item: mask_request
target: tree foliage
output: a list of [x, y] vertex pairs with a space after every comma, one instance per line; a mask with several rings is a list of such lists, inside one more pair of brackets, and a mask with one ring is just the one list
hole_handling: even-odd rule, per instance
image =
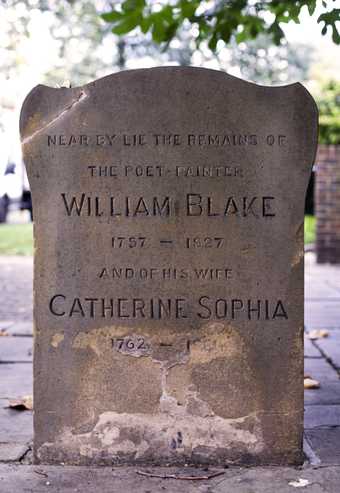
[[317, 102], [319, 110], [319, 142], [325, 144], [340, 144], [340, 81], [329, 81], [322, 89], [321, 95], [317, 98]]
[[[125, 0], [115, 2], [114, 6], [110, 12], [102, 14], [102, 18], [113, 25], [112, 30], [116, 35], [123, 36], [138, 28], [145, 34], [151, 33], [153, 41], [159, 44], [167, 44], [175, 37], [184, 25], [195, 27], [194, 37], [198, 47], [205, 40], [211, 50], [215, 51], [219, 42], [229, 43], [234, 35], [238, 43], [254, 39], [260, 34], [266, 34], [271, 36], [275, 44], [279, 45], [285, 36], [281, 27], [282, 23], [293, 21], [299, 24], [299, 16], [303, 7], [307, 7], [310, 15], [314, 14], [317, 4], [317, 0], [265, 0], [261, 1], [247, 0], [216, 0], [212, 1], [190, 0], [157, 1], [153, 0]], [[329, 27], [332, 32], [332, 39], [336, 44], [340, 44], [340, 36], [337, 23], [340, 19], [340, 9], [334, 7], [335, 0], [322, 0], [322, 11], [317, 21], [322, 25], [322, 34], [326, 34]]]

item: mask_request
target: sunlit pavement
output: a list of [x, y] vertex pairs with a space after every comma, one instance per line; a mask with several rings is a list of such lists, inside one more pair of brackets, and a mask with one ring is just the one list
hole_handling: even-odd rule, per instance
[[33, 274], [33, 262], [31, 257], [18, 256], [8, 257], [4, 257], [0, 256], [0, 291], [1, 295], [0, 312], [0, 329], [5, 328], [8, 324], [12, 325], [19, 322], [25, 321], [29, 322], [32, 327], [32, 318], [33, 290], [32, 286]]
[[292, 492], [297, 486], [309, 493], [338, 493], [340, 489], [340, 285], [340, 266], [316, 265], [314, 253], [307, 253], [305, 265], [305, 322], [306, 332], [316, 329], [327, 329], [329, 336], [312, 341], [306, 337], [305, 344], [305, 373], [321, 383], [319, 389], [305, 391], [305, 436], [304, 445], [306, 461], [302, 468], [275, 467], [263, 468], [241, 468], [233, 466], [223, 470], [223, 475], [207, 480], [196, 480], [164, 479], [138, 475], [139, 469], [161, 475], [176, 474], [187, 478], [194, 474], [201, 476], [209, 473], [188, 468], [177, 469], [157, 468], [93, 468], [38, 466], [31, 466], [32, 412], [7, 409], [9, 399], [32, 393], [32, 258], [22, 257], [0, 257], [0, 286], [2, 297], [0, 307], [0, 328], [9, 335], [0, 337], [0, 493], [25, 492], [96, 492], [100, 493], [125, 492], [179, 492], [223, 493]]

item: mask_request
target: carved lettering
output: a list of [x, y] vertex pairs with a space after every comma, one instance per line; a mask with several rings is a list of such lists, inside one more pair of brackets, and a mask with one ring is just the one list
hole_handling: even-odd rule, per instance
[[[65, 295], [57, 294], [51, 298], [49, 305], [51, 314], [58, 317], [103, 318], [134, 319], [144, 318], [157, 319], [183, 319], [188, 318], [189, 306], [189, 300], [184, 298], [114, 298], [105, 298], [89, 297], [68, 299]], [[288, 313], [281, 299], [274, 301], [266, 299], [262, 300], [213, 298], [206, 296], [201, 296], [198, 300], [194, 301], [192, 309], [196, 310], [196, 315], [199, 319], [210, 320], [260, 320], [264, 321], [275, 320], [288, 320]]]

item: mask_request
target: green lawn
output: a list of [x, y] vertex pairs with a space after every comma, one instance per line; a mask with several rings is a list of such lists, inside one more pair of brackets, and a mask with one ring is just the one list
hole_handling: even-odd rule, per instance
[[[7, 225], [0, 224], [0, 255], [33, 255], [33, 232], [32, 223], [28, 224], [5, 224]], [[315, 216], [305, 216], [305, 244], [311, 243], [315, 242]]]
[[0, 224], [0, 255], [33, 255], [33, 227], [32, 222], [28, 224]]
[[304, 233], [305, 244], [315, 243], [315, 216], [307, 215], [305, 216]]

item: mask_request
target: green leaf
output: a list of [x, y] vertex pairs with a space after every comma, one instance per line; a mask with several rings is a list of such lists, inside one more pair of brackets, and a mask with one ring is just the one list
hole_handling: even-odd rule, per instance
[[139, 12], [135, 13], [135, 15], [125, 16], [124, 16], [122, 21], [117, 24], [116, 25], [112, 30], [113, 33], [119, 35], [123, 35], [128, 33], [138, 26], [142, 18]]
[[340, 34], [335, 24], [335, 22], [332, 27], [333, 31], [332, 35], [332, 39], [335, 44], [340, 44]]
[[208, 43], [208, 46], [210, 50], [215, 51], [216, 49], [218, 38], [217, 40], [216, 33], [214, 32], [210, 39]]
[[178, 23], [174, 18], [174, 14], [173, 7], [167, 5], [158, 12], [154, 13], [150, 15], [150, 22], [152, 25], [152, 36], [154, 41], [159, 44], [163, 42], [167, 42], [171, 40], [174, 36], [177, 30]]
[[328, 25], [334, 24], [338, 21], [340, 21], [340, 9], [333, 9], [333, 10], [322, 14], [318, 17], [317, 21], [318, 23], [323, 22]]
[[173, 23], [166, 28], [166, 41], [171, 41], [174, 37], [178, 28], [178, 23], [179, 22], [175, 21]]
[[146, 3], [145, 0], [125, 0], [122, 4], [122, 10], [127, 13], [129, 12], [129, 13], [137, 10], [141, 10], [145, 7]]
[[146, 34], [149, 30], [152, 24], [152, 19], [150, 15], [149, 17], [145, 17], [141, 20], [140, 25], [141, 30], [143, 34]]
[[244, 30], [238, 33], [237, 34], [235, 38], [237, 43], [240, 44], [242, 42], [246, 41], [248, 39], [248, 35], [246, 31]]
[[326, 34], [328, 25], [329, 26], [331, 26], [332, 30], [332, 38], [334, 43], [336, 44], [340, 44], [340, 34], [338, 30], [337, 23], [340, 19], [340, 9], [333, 9], [332, 11], [321, 14], [317, 20], [318, 23], [323, 22], [324, 22], [324, 26], [322, 30], [322, 35]]
[[284, 33], [277, 22], [274, 21], [268, 30], [268, 31], [273, 37], [274, 43], [277, 45], [279, 45], [284, 37]]
[[116, 22], [122, 18], [123, 14], [114, 10], [108, 13], [101, 14], [101, 17], [104, 21], [109, 22]]
[[174, 12], [173, 14], [173, 9], [170, 5], [166, 5], [158, 14], [158, 16], [168, 23], [172, 23], [173, 22]]
[[232, 34], [232, 30], [231, 26], [227, 23], [225, 23], [221, 25], [220, 32], [220, 36], [222, 40], [226, 43], [228, 43], [230, 40]]
[[164, 23], [161, 17], [161, 16], [158, 15], [159, 13], [156, 16], [154, 13], [153, 18], [152, 37], [155, 42], [159, 44], [166, 40], [165, 33], [165, 28]]
[[316, 0], [309, 0], [311, 1], [307, 2], [307, 6], [309, 13], [310, 16], [312, 16], [316, 8]]
[[189, 19], [194, 16], [196, 10], [198, 6], [198, 2], [194, 1], [186, 0], [182, 0], [179, 2], [179, 6], [183, 18], [187, 18]]

